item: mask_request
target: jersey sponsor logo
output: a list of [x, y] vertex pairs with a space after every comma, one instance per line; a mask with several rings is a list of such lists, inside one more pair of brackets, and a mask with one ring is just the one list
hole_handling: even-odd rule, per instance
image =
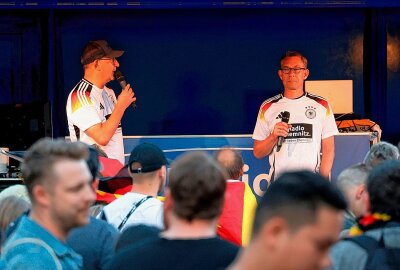
[[310, 119], [314, 119], [316, 116], [316, 108], [315, 108], [311, 106], [308, 106], [304, 108], [306, 109], [305, 113], [306, 117]]
[[285, 142], [290, 143], [305, 143], [312, 142], [313, 133], [312, 130], [312, 124], [302, 123], [291, 123], [291, 128], [289, 129], [289, 133], [287, 137], [285, 138]]

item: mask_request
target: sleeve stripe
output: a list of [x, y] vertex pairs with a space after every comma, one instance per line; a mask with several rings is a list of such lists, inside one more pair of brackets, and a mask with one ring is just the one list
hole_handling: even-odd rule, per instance
[[73, 112], [81, 108], [86, 106], [90, 106], [93, 104], [90, 97], [92, 88], [92, 85], [82, 80], [82, 81], [77, 84], [74, 90], [71, 95], [71, 100], [72, 112]]
[[263, 103], [260, 108], [258, 117], [259, 117], [260, 120], [264, 120], [264, 117], [265, 113], [269, 108], [272, 104], [278, 102], [283, 96], [280, 94], [279, 94], [263, 102]]
[[86, 82], [82, 82], [78, 87], [78, 98], [81, 103], [85, 106], [91, 105], [92, 103], [90, 99], [90, 93], [91, 87]]
[[331, 113], [330, 106], [329, 108], [328, 102], [327, 100], [320, 96], [315, 95], [308, 93], [307, 92], [307, 96], [311, 99], [312, 99], [321, 105], [326, 109], [326, 116], [329, 116]]

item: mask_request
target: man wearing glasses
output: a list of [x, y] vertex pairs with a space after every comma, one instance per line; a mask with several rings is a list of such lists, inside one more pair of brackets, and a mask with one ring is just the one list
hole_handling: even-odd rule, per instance
[[328, 101], [321, 97], [305, 92], [304, 83], [310, 73], [307, 67], [308, 60], [300, 53], [295, 51], [288, 51], [282, 56], [278, 73], [283, 85], [284, 91], [280, 94], [268, 99], [261, 105], [253, 135], [254, 143], [253, 153], [256, 158], [262, 158], [269, 155], [270, 168], [268, 181], [271, 182], [284, 171], [305, 169], [320, 173], [324, 177], [329, 178], [334, 158], [334, 137], [338, 132], [333, 113]]
[[109, 81], [114, 80], [114, 73], [119, 64], [116, 58], [120, 57], [125, 51], [113, 50], [104, 39], [103, 40], [90, 41], [85, 47], [81, 59], [81, 63], [84, 69], [84, 77], [73, 89], [70, 93], [68, 98], [66, 107], [70, 136], [72, 141], [80, 140], [101, 150], [110, 158], [117, 159], [124, 165], [124, 152], [122, 130], [120, 122], [127, 107], [136, 100], [134, 93], [129, 84], [123, 89], [120, 95], [116, 98], [114, 91], [106, 86]]

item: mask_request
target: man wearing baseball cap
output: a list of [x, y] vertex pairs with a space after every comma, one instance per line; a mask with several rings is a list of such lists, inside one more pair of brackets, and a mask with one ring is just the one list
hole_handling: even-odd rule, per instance
[[134, 148], [131, 153], [128, 164], [128, 169], [129, 173], [132, 178], [132, 190], [103, 208], [98, 218], [104, 219], [119, 230], [123, 230], [127, 225], [142, 224], [163, 228], [163, 203], [156, 198], [159, 191], [163, 188], [166, 177], [166, 167], [167, 161], [161, 149], [155, 145], [150, 143], [142, 143]]
[[120, 122], [127, 107], [136, 100], [134, 93], [129, 84], [123, 89], [117, 99], [114, 91], [106, 86], [108, 82], [114, 80], [114, 73], [119, 66], [118, 58], [124, 53], [124, 51], [112, 49], [105, 40], [97, 40], [88, 42], [85, 47], [80, 60], [84, 70], [84, 76], [73, 89], [70, 93], [67, 101], [66, 110], [71, 141], [75, 141], [80, 140], [101, 150], [110, 158], [117, 159], [124, 165], [124, 152], [121, 123]]

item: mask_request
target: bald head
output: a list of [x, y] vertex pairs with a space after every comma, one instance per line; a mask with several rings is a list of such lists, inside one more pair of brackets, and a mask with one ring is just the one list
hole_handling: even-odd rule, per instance
[[243, 174], [243, 168], [244, 164], [243, 159], [240, 153], [234, 149], [230, 148], [223, 148], [216, 151], [214, 156], [218, 163], [226, 170], [228, 174], [230, 179], [238, 180]]

